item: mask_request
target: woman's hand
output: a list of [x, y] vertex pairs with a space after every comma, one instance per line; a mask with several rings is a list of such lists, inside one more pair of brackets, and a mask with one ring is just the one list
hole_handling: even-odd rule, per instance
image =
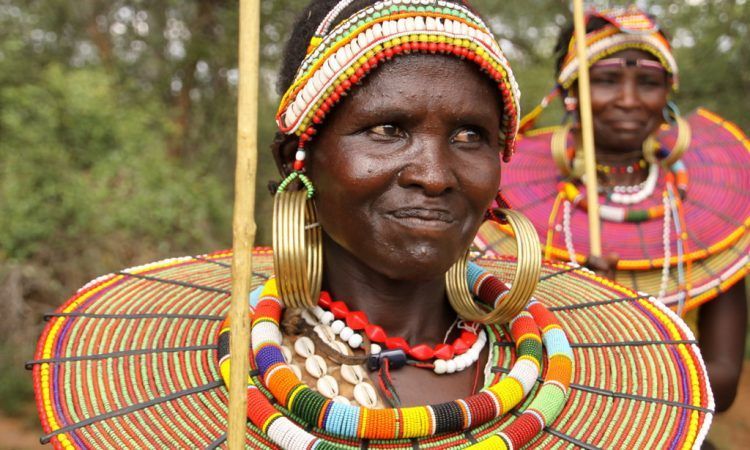
[[584, 264], [588, 268], [594, 271], [597, 275], [614, 280], [617, 266], [619, 259], [619, 255], [616, 253], [608, 253], [607, 255], [601, 256], [589, 256]]

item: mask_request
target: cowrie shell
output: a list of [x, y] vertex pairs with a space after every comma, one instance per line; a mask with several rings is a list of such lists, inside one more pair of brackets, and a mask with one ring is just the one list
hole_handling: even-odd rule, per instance
[[354, 385], [357, 385], [365, 380], [365, 375], [364, 370], [360, 367], [362, 366], [345, 365], [341, 365], [341, 375], [344, 380]]
[[318, 379], [316, 386], [319, 393], [328, 398], [332, 399], [339, 395], [339, 387], [337, 381], [330, 375], [325, 375]]
[[336, 341], [336, 337], [332, 330], [328, 327], [317, 325], [313, 329], [324, 342], [330, 345]]
[[341, 353], [345, 355], [351, 355], [351, 352], [349, 348], [345, 343], [339, 341], [335, 341], [337, 342], [334, 342], [332, 347]]
[[356, 401], [361, 405], [368, 408], [374, 408], [377, 404], [378, 399], [377, 394], [374, 388], [369, 384], [364, 382], [357, 384], [354, 388], [354, 396]]
[[350, 404], [350, 401], [345, 397], [340, 395], [333, 398], [332, 397], [332, 401], [338, 403], [348, 405]]
[[291, 363], [292, 361], [292, 353], [288, 346], [282, 346], [281, 349], [282, 354], [286, 363]]
[[308, 358], [314, 354], [315, 350], [315, 346], [312, 340], [308, 337], [302, 336], [295, 341], [294, 346], [295, 352], [300, 356], [304, 358]]
[[308, 373], [312, 376], [316, 378], [320, 378], [327, 373], [327, 365], [325, 361], [322, 356], [318, 355], [313, 355], [306, 359], [305, 364], [305, 368]]

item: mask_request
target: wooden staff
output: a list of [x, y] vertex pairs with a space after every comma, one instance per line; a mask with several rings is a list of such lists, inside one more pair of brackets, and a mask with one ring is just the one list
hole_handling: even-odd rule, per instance
[[577, 56], [579, 63], [578, 89], [579, 107], [581, 122], [581, 129], [585, 171], [590, 243], [590, 256], [601, 256], [601, 235], [599, 211], [595, 151], [591, 105], [588, 59], [585, 36], [586, 35], [583, 0], [574, 0], [574, 18], [576, 49]]
[[257, 143], [260, 19], [260, 0], [239, 0], [239, 75], [237, 139], [237, 149], [233, 227], [232, 295], [230, 309], [231, 333], [230, 352], [232, 361], [229, 388], [228, 447], [233, 450], [244, 449], [247, 417], [247, 381], [249, 370], [249, 336], [250, 332], [248, 296], [251, 282], [252, 250], [256, 233], [256, 225], [254, 220], [255, 198], [255, 181], [257, 169]]

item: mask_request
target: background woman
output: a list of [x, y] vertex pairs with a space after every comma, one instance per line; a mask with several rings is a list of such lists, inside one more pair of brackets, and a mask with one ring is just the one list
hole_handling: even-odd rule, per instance
[[[678, 87], [678, 69], [667, 40], [652, 18], [636, 8], [596, 11], [588, 17], [586, 41], [589, 53], [592, 107], [603, 234], [603, 252], [606, 257], [599, 265], [615, 264], [614, 278], [626, 285], [655, 295], [681, 313], [698, 309], [697, 328], [719, 412], [727, 409], [734, 399], [742, 366], [747, 318], [746, 294], [742, 280], [748, 268], [750, 202], [747, 196], [750, 164], [748, 140], [736, 126], [705, 110], [698, 110], [687, 118], [682, 118], [668, 97]], [[504, 184], [506, 198], [531, 218], [544, 244], [546, 256], [583, 263], [589, 251], [585, 191], [582, 185], [582, 155], [577, 123], [577, 62], [571, 29], [562, 32], [558, 43], [557, 82], [571, 122], [561, 128], [533, 131], [519, 143], [521, 155]], [[480, 247], [494, 246], [502, 253], [502, 236], [488, 226], [477, 241]], [[695, 323], [694, 313], [687, 318]]]

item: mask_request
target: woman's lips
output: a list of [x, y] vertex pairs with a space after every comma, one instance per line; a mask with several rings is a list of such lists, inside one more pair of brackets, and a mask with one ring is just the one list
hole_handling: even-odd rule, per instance
[[400, 208], [389, 213], [388, 215], [400, 223], [411, 228], [445, 229], [453, 225], [455, 221], [453, 214], [449, 210], [424, 208]]

